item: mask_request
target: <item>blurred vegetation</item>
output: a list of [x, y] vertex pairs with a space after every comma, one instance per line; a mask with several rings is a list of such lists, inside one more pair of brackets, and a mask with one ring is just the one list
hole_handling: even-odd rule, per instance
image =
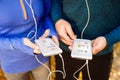
[[115, 43], [114, 50], [114, 55], [112, 68], [110, 78], [109, 80], [120, 80], [120, 42], [116, 44]]

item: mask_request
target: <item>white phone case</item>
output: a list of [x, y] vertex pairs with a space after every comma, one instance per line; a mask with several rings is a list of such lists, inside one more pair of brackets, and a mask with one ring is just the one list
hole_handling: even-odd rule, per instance
[[43, 55], [43, 56], [47, 56], [56, 55], [62, 53], [62, 49], [60, 49], [58, 45], [57, 46], [51, 38], [45, 38], [43, 39], [39, 39], [35, 40], [35, 42], [38, 46], [40, 50]]
[[92, 49], [91, 40], [85, 39], [75, 39], [74, 41], [72, 50], [71, 55], [72, 58], [85, 59], [91, 60], [92, 58]]

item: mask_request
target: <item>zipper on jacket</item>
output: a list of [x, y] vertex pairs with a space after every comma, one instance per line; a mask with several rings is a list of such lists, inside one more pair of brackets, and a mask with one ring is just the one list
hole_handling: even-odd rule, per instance
[[26, 10], [24, 5], [23, 0], [20, 0], [20, 2], [23, 12], [25, 21], [26, 19], [27, 21], [27, 15]]

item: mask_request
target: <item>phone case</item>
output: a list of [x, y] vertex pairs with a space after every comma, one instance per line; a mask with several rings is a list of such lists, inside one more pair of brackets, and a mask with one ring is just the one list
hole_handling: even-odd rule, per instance
[[91, 60], [92, 58], [92, 53], [91, 40], [83, 39], [75, 39], [74, 41], [72, 50], [71, 55], [72, 58], [84, 59], [88, 59]]
[[62, 49], [60, 48], [59, 47], [59, 46], [55, 44], [53, 40], [50, 38], [46, 38], [42, 39], [39, 39], [35, 40], [35, 42], [38, 46], [40, 50], [43, 55], [43, 56], [47, 56], [56, 55], [62, 53]]

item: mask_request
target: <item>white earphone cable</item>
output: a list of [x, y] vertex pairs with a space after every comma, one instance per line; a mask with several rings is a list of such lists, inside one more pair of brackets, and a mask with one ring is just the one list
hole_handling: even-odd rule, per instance
[[[88, 26], [90, 19], [90, 11], [89, 7], [88, 0], [85, 0], [86, 5], [88, 14], [88, 16], [86, 24], [81, 33], [81, 39], [83, 39], [83, 35], [85, 30]], [[76, 80], [80, 80], [74, 75], [77, 73], [87, 65], [87, 71], [89, 79], [90, 80], [91, 80], [91, 78], [89, 70], [88, 60], [86, 60], [85, 64], [76, 71], [73, 75], [73, 76]]]
[[[54, 70], [54, 71], [51, 71], [49, 67], [40, 61], [38, 58], [37, 55], [35, 55], [35, 58], [37, 60], [38, 63], [42, 64], [44, 67], [46, 67], [48, 70], [49, 72], [47, 80], [49, 80], [49, 79], [52, 73], [54, 73], [54, 72], [59, 72], [63, 74], [63, 78], [65, 78], [66, 77], [66, 73], [64, 68], [64, 61], [63, 58], [61, 54], [59, 54], [60, 58], [62, 59], [62, 63], [63, 63], [63, 71], [60, 71], [60, 70]], [[36, 35], [37, 35], [37, 22], [35, 17], [34, 11], [32, 7], [32, 0], [30, 0], [30, 3], [28, 3], [26, 0], [25, 1], [27, 5], [29, 6], [30, 9], [31, 9], [32, 15], [35, 24], [35, 31], [31, 31], [28, 33], [27, 38], [29, 38], [29, 36], [31, 33], [34, 33], [34, 35], [32, 36], [32, 38], [30, 38], [30, 40], [34, 38], [37, 39]], [[63, 72], [64, 71], [64, 72]]]
[[37, 36], [37, 22], [35, 16], [34, 11], [32, 7], [32, 0], [30, 0], [30, 3], [29, 3], [25, 0], [26, 3], [31, 10], [33, 19], [35, 24], [35, 31], [30, 31], [27, 36], [28, 39], [31, 33], [35, 33], [34, 34], [30, 39], [31, 41], [33, 38], [37, 39], [36, 34]]

